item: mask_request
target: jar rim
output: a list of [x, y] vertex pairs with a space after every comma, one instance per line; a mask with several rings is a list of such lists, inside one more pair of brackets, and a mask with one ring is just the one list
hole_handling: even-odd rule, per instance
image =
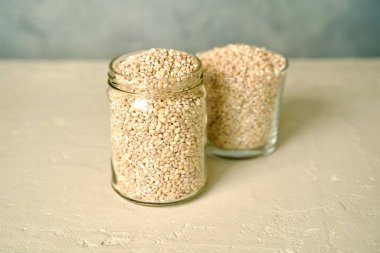
[[[141, 81], [159, 81], [163, 82], [177, 79], [181, 79], [185, 80], [190, 78], [191, 77], [200, 73], [202, 73], [202, 63], [201, 61], [196, 55], [181, 51], [190, 55], [195, 59], [197, 64], [197, 68], [190, 73], [188, 74], [181, 75], [170, 77], [161, 78], [153, 77], [142, 78], [138, 77], [132, 77], [121, 73], [116, 71], [114, 67], [118, 60], [125, 59], [133, 55], [143, 52], [147, 50], [138, 50], [140, 51], [135, 51], [117, 56], [110, 61], [109, 66], [109, 71], [114, 75], [116, 75], [120, 77], [129, 78], [130, 80]], [[175, 50], [178, 51], [180, 50]]]

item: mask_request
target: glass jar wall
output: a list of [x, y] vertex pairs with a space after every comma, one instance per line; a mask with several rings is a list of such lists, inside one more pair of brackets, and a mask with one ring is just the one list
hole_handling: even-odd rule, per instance
[[[128, 199], [143, 204], [168, 204], [184, 200], [195, 196], [204, 186], [206, 179], [204, 164], [204, 154], [206, 115], [205, 89], [203, 85], [202, 65], [196, 57], [192, 56], [196, 67], [189, 73], [160, 78], [153, 76], [144, 78], [131, 76], [122, 72], [118, 66], [130, 58], [145, 52], [136, 52], [115, 58], [110, 64], [109, 73], [109, 85], [108, 94], [110, 102], [111, 112], [112, 169], [113, 173], [112, 185], [119, 194]], [[175, 61], [172, 66], [180, 66]]]

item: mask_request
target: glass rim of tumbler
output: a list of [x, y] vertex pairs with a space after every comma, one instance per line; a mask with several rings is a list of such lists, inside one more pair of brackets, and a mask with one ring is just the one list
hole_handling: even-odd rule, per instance
[[[289, 67], [289, 62], [288, 58], [282, 55], [281, 56], [284, 60], [284, 66], [279, 71], [275, 71], [268, 77], [279, 77], [281, 73], [282, 74], [286, 73]], [[243, 80], [251, 76], [246, 75], [248, 76], [239, 77], [237, 76], [229, 76], [225, 75], [222, 77], [218, 77], [219, 79], [230, 80], [243, 79]], [[206, 71], [203, 73], [204, 77], [212, 77], [215, 75], [208, 74]], [[196, 53], [195, 56], [199, 58], [199, 55], [203, 53], [202, 51]]]

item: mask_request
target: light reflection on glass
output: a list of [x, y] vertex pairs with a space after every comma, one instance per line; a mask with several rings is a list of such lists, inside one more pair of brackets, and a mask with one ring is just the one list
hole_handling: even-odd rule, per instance
[[136, 98], [134, 102], [133, 103], [133, 108], [135, 108], [139, 110], [146, 111], [148, 108], [148, 104], [146, 100], [147, 99]]

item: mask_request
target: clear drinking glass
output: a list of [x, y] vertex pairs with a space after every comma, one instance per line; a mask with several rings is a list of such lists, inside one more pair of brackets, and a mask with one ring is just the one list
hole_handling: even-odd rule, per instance
[[270, 75], [245, 78], [229, 77], [213, 77], [205, 75], [205, 85], [207, 92], [207, 112], [208, 116], [207, 131], [208, 140], [206, 149], [208, 154], [214, 156], [230, 158], [246, 158], [264, 155], [272, 153], [275, 149], [277, 140], [281, 103], [288, 62], [286, 61], [285, 67], [278, 73], [274, 73]]
[[115, 58], [109, 65], [108, 96], [110, 100], [111, 114], [112, 173], [112, 187], [123, 197], [141, 204], [153, 205], [168, 204], [185, 200], [195, 196], [202, 188], [206, 181], [206, 173], [204, 165], [204, 149], [206, 138], [205, 130], [206, 126], [206, 95], [203, 80], [202, 66], [199, 60], [195, 57], [199, 67], [188, 75], [159, 79], [155, 78], [141, 79], [125, 76], [115, 71], [115, 66], [126, 58], [140, 52], [136, 52]]

